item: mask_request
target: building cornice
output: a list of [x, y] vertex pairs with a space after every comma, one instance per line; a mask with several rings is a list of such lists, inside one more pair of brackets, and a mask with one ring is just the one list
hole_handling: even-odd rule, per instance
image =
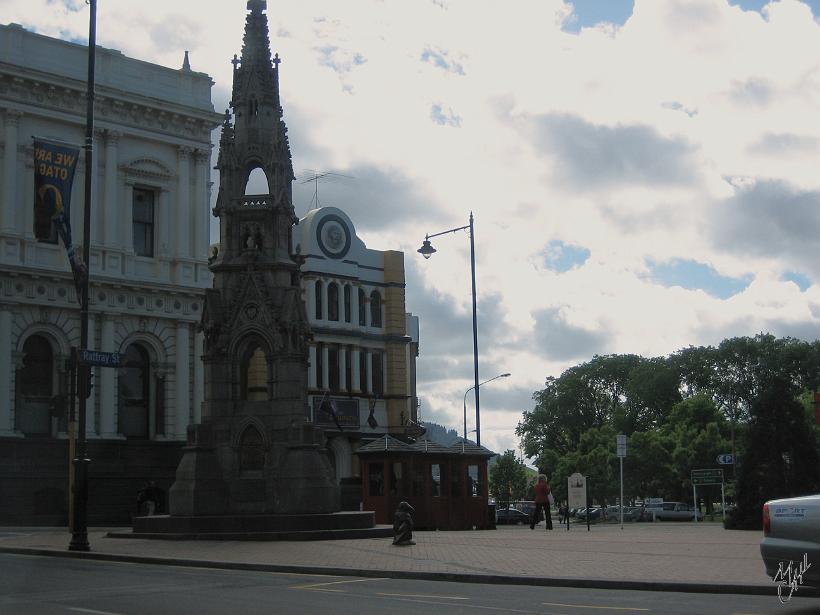
[[[218, 126], [222, 118], [220, 114], [101, 86], [95, 87], [95, 118], [98, 122], [116, 124], [119, 130], [130, 128], [148, 130], [173, 137], [210, 143], [210, 136], [213, 129]], [[42, 73], [14, 65], [0, 63], [0, 102], [17, 103], [26, 114], [52, 116], [48, 111], [60, 112], [77, 118], [80, 122], [84, 121], [86, 110], [86, 86], [84, 82], [52, 74]]]

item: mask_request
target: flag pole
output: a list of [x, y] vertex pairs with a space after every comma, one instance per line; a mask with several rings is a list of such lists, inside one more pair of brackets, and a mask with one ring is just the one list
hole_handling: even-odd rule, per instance
[[[86, 0], [90, 7], [88, 53], [87, 103], [85, 148], [85, 188], [83, 234], [83, 264], [87, 269], [81, 285], [80, 311], [81, 321], [80, 350], [86, 350], [88, 344], [89, 314], [90, 228], [92, 173], [93, 127], [94, 122], [96, 23], [96, 0]], [[75, 470], [72, 537], [68, 549], [74, 551], [90, 551], [88, 539], [87, 522], [88, 466], [86, 432], [86, 412], [87, 400], [90, 395], [90, 366], [81, 363], [77, 368], [78, 384], [78, 431], [76, 443], [76, 455], [73, 461]]]

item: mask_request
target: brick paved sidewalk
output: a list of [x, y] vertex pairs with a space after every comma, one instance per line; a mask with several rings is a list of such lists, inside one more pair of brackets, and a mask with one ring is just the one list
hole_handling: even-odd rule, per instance
[[[547, 533], [542, 525], [532, 532], [527, 526], [500, 527], [497, 531], [452, 532], [415, 532], [416, 546], [394, 547], [389, 539], [362, 539], [309, 542], [178, 541], [106, 538], [104, 529], [91, 528], [89, 539], [93, 554], [260, 565], [363, 570], [375, 572], [439, 573], [449, 575], [488, 575], [530, 578], [683, 583], [758, 587], [774, 587], [765, 574], [759, 551], [760, 533], [754, 532], [726, 531], [718, 523], [656, 523], [652, 524], [626, 524], [623, 531], [618, 524], [594, 526], [588, 533], [585, 525], [573, 525], [570, 532], [560, 528]], [[66, 551], [70, 536], [65, 528], [0, 528], [0, 550], [25, 548], [61, 552]]]

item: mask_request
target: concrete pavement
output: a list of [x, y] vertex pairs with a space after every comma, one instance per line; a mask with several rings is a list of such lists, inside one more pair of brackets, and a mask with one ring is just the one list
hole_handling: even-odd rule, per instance
[[[629, 523], [621, 530], [618, 524], [596, 525], [588, 533], [585, 525], [573, 525], [570, 532], [560, 528], [546, 533], [543, 523], [533, 531], [527, 526], [502, 526], [494, 531], [453, 531], [415, 532], [415, 546], [396, 547], [386, 538], [325, 541], [276, 541], [264, 542], [195, 540], [177, 541], [105, 537], [110, 528], [93, 528], [89, 531], [90, 553], [68, 552], [70, 536], [65, 528], [0, 528], [0, 552], [94, 558], [178, 565], [363, 576], [398, 577], [492, 583], [775, 595], [776, 587], [766, 575], [759, 553], [760, 532], [727, 531], [718, 523]], [[801, 587], [800, 595], [807, 595], [809, 590]]]

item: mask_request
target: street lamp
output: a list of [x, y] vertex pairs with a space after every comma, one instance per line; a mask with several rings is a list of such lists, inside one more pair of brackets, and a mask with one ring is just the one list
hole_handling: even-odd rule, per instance
[[476, 414], [476, 442], [480, 446], [480, 426], [479, 375], [477, 328], [476, 285], [475, 266], [474, 231], [474, 219], [471, 211], [468, 225], [451, 229], [430, 235], [426, 235], [421, 248], [417, 250], [425, 259], [429, 259], [436, 250], [430, 243], [429, 238], [468, 229], [470, 240], [471, 271], [472, 285], [472, 316], [473, 338], [474, 370], [474, 383]]
[[[464, 452], [464, 444], [467, 440], [466, 419], [466, 397], [470, 390], [477, 389], [481, 386], [496, 379], [509, 377], [512, 374], [508, 373], [504, 373], [487, 380], [478, 384], [478, 386], [473, 386], [468, 389], [465, 392], [463, 399], [463, 432], [464, 434], [462, 442], [462, 452]], [[478, 429], [471, 431], [476, 431], [477, 437], [478, 440]]]

